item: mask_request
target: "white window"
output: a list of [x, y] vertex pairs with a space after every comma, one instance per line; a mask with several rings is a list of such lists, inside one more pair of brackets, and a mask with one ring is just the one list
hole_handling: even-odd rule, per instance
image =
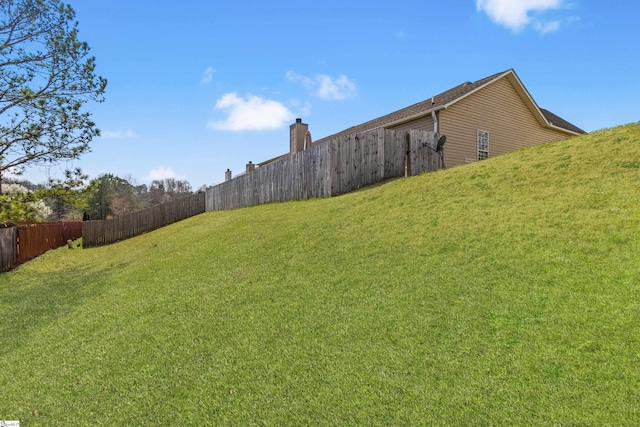
[[489, 157], [489, 131], [477, 130], [477, 150], [478, 154], [477, 156], [478, 160], [483, 160]]

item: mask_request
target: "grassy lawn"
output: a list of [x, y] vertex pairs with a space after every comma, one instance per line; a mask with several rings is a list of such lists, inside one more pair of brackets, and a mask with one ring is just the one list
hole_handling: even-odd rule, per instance
[[335, 198], [294, 202], [204, 214], [130, 240], [102, 248], [52, 251], [0, 278], [0, 419], [21, 421], [21, 426], [82, 425], [376, 425], [640, 425], [640, 123], [512, 153], [466, 166], [396, 181]]

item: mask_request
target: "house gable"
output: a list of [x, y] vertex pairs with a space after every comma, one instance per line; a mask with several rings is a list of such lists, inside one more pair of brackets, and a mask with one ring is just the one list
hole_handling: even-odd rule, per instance
[[[396, 129], [412, 128], [421, 129], [435, 129], [431, 114], [447, 109], [495, 83], [505, 78], [511, 83], [515, 91], [541, 126], [555, 129], [570, 135], [576, 135], [584, 133], [582, 130], [553, 114], [539, 108], [512, 68], [511, 69], [506, 71], [492, 75], [474, 82], [466, 82], [426, 100], [378, 118], [347, 129], [338, 133], [321, 139], [315, 142], [314, 145], [321, 143], [332, 138], [365, 131], [380, 127]], [[550, 121], [549, 116], [555, 116], [556, 120]]]
[[488, 132], [488, 158], [521, 148], [570, 137], [574, 132], [551, 125], [521, 84], [513, 72], [503, 76], [482, 87], [477, 88], [473, 93], [456, 100], [439, 112], [440, 133], [447, 136], [447, 145], [445, 150], [448, 166], [467, 163], [478, 160], [478, 149], [477, 142], [479, 131], [483, 132], [483, 138]]

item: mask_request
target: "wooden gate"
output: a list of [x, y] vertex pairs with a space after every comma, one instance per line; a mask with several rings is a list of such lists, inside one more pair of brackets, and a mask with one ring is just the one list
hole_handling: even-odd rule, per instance
[[436, 150], [437, 146], [437, 133], [428, 131], [409, 130], [406, 137], [407, 145], [407, 175], [410, 176], [418, 175], [425, 172], [438, 170], [439, 160], [439, 154]]

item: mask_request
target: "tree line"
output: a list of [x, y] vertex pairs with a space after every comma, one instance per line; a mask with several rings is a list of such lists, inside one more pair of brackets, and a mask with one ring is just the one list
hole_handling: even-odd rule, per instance
[[106, 219], [131, 213], [162, 203], [193, 194], [192, 186], [186, 181], [170, 178], [152, 181], [150, 185], [137, 184], [132, 177], [124, 178], [113, 174], [107, 173], [90, 180], [79, 168], [73, 171], [67, 171], [64, 179], [51, 180], [46, 184], [36, 184], [17, 178], [5, 178], [1, 184], [0, 205], [0, 223], [7, 225], [23, 222], [93, 220]]

